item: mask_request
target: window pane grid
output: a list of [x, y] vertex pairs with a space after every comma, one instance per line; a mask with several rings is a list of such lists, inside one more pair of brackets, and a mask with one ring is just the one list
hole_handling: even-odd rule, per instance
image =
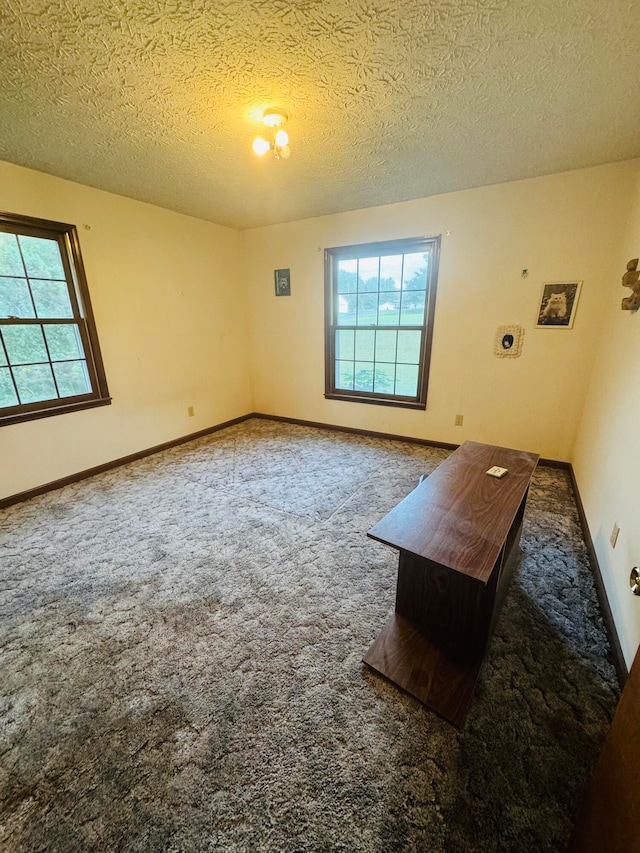
[[76, 397], [90, 392], [90, 378], [88, 373], [86, 361], [79, 359], [71, 361], [52, 363], [53, 371], [60, 398]]
[[23, 325], [33, 325], [40, 326], [65, 324], [74, 325], [78, 325], [79, 320], [75, 318], [68, 318], [64, 317], [58, 318], [16, 318], [12, 317], [10, 318], [0, 318], [0, 326]]
[[[4, 233], [2, 246], [3, 254], [0, 258], [0, 264], [9, 252], [8, 273], [1, 267], [0, 276], [0, 317], [17, 317], [21, 319], [64, 316], [73, 318], [74, 314], [68, 280], [65, 272], [61, 249], [58, 240]], [[25, 282], [30, 308], [26, 309], [23, 299], [21, 306], [16, 286], [17, 281]], [[7, 311], [6, 307], [2, 310], [2, 303], [11, 304], [10, 297], [12, 293], [18, 301]], [[29, 247], [31, 258], [29, 262], [25, 257], [25, 247]], [[1, 297], [4, 289], [6, 298]], [[46, 284], [57, 286], [47, 288]]]
[[75, 229], [65, 224], [0, 213], [0, 425], [69, 410], [70, 406], [100, 405], [110, 402]]
[[439, 246], [439, 236], [326, 250], [327, 266], [327, 375], [326, 396], [331, 397], [334, 391], [346, 399], [375, 398], [419, 408], [425, 408]]
[[47, 276], [49, 277], [31, 275], [27, 274], [23, 264], [23, 269], [18, 276], [18, 274], [14, 274], [0, 273], [0, 279], [9, 278], [24, 277], [31, 281], [57, 281], [66, 283], [66, 279], [63, 277], [59, 278], [54, 276]]
[[19, 403], [19, 396], [17, 386], [12, 371], [8, 365], [9, 361], [7, 350], [0, 330], [0, 365], [7, 365], [4, 367], [0, 368], [0, 403], [0, 407], [15, 405]]
[[[10, 283], [20, 281], [25, 283], [31, 307], [30, 314], [24, 314], [24, 308], [14, 307], [11, 313], [0, 312], [0, 320], [3, 320], [16, 317], [21, 320], [36, 318], [43, 320], [47, 318], [72, 318], [74, 314], [66, 280], [52, 279], [37, 279], [26, 276], [22, 277], [0, 276], [0, 290], [15, 291], [15, 283], [12, 289]], [[45, 285], [56, 285], [54, 289]], [[2, 298], [0, 294], [0, 304], [2, 304]]]
[[[395, 356], [394, 361], [397, 366], [398, 363], [398, 345], [399, 333], [396, 333], [395, 346]], [[394, 388], [393, 393], [395, 394], [397, 393], [396, 389], [397, 371], [398, 370], [394, 370]], [[404, 263], [404, 255], [403, 257], [403, 265]], [[416, 394], [417, 392], [417, 385], [416, 387]], [[419, 359], [419, 354], [418, 357]]]
[[17, 391], [13, 377], [9, 369], [0, 367], [0, 406], [4, 407], [17, 405], [19, 402]]
[[[29, 404], [35, 402], [53, 402], [71, 397], [83, 397], [91, 393], [90, 382], [86, 360], [78, 360], [74, 362], [57, 362], [28, 365], [19, 365], [0, 368], [0, 407]], [[75, 368], [76, 370], [67, 371], [67, 377], [60, 370], [56, 370], [57, 366]]]
[[[422, 337], [422, 327], [407, 328], [403, 327], [372, 329], [354, 326], [350, 328], [340, 327], [333, 327], [332, 332], [335, 341], [336, 365], [336, 387], [341, 390], [349, 390], [407, 397], [416, 396]], [[411, 345], [406, 339], [404, 352], [400, 351], [401, 336], [407, 332], [414, 336], [413, 348], [415, 353], [412, 358], [407, 352]], [[392, 345], [380, 346], [381, 337], [391, 334], [395, 335]], [[347, 342], [345, 332], [354, 337]], [[416, 388], [411, 388], [412, 382]]]
[[60, 248], [57, 238], [23, 234], [19, 234], [17, 237], [25, 270], [28, 276], [40, 278], [65, 278]]
[[[27, 326], [31, 329], [40, 328], [40, 335], [35, 346], [40, 348], [36, 357], [25, 358], [19, 346], [12, 345], [6, 338], [7, 331], [17, 332], [23, 323], [0, 323], [0, 365], [6, 368], [11, 379], [19, 404], [60, 399], [71, 396], [80, 396], [92, 393], [80, 324], [74, 321], [70, 323], [32, 323]], [[56, 341], [44, 332], [45, 328], [55, 333], [57, 325], [63, 330], [73, 326], [73, 341], [63, 339]], [[52, 345], [59, 347], [75, 347], [75, 351], [52, 352]], [[74, 387], [73, 395], [60, 388], [60, 377], [62, 377], [66, 388]], [[34, 352], [34, 344], [27, 341], [26, 351]], [[0, 397], [0, 408], [8, 404], [3, 402], [6, 393]], [[82, 381], [78, 369], [82, 372]], [[45, 387], [50, 390], [45, 394]]]
[[337, 330], [344, 331], [365, 331], [369, 330], [382, 331], [421, 331], [424, 327], [421, 325], [385, 325], [377, 327], [371, 327], [341, 324], [338, 326], [331, 327]]
[[40, 364], [36, 365], [18, 365], [11, 368], [18, 393], [20, 404], [26, 404], [58, 399], [57, 389], [53, 380], [53, 373], [50, 364]]
[[60, 394], [58, 385], [56, 380], [55, 373], [51, 364], [52, 359], [51, 356], [51, 352], [49, 342], [46, 335], [44, 331], [44, 327], [41, 327], [48, 359], [50, 367], [51, 376], [55, 390], [55, 397], [59, 399], [61, 395]]
[[24, 271], [24, 275], [26, 279], [29, 297], [32, 305], [33, 313], [32, 317], [37, 315], [36, 307], [34, 299], [26, 269], [25, 261], [21, 245], [17, 235], [15, 235], [16, 240], [21, 263]]
[[78, 358], [70, 358], [66, 359], [56, 359], [36, 361], [26, 361], [14, 362], [8, 365], [0, 361], [0, 367], [6, 367], [11, 368], [15, 367], [32, 366], [52, 364], [62, 364], [80, 361], [86, 361], [86, 359]]
[[399, 325], [405, 328], [418, 327], [423, 328], [427, 306], [425, 290], [404, 291], [399, 289], [394, 291], [384, 290], [362, 290], [351, 293], [338, 294], [337, 298], [334, 323], [345, 328], [353, 326], [394, 328]]

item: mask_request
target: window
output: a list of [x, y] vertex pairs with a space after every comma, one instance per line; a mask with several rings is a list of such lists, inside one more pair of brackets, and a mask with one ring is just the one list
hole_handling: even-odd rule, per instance
[[0, 213], [0, 425], [110, 403], [75, 226]]
[[438, 236], [326, 249], [325, 255], [326, 333], [326, 398], [425, 409], [426, 405], [440, 241]]

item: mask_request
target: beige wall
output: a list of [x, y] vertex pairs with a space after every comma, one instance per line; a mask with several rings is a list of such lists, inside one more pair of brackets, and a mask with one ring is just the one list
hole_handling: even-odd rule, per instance
[[[244, 236], [251, 325], [252, 372], [257, 410], [280, 415], [455, 443], [469, 438], [538, 452], [546, 458], [570, 460], [613, 270], [618, 262], [621, 226], [626, 216], [627, 186], [638, 170], [638, 162], [629, 162], [247, 231]], [[434, 234], [443, 234], [429, 395], [426, 412], [324, 400], [323, 248], [371, 241]], [[581, 279], [584, 283], [573, 330], [533, 328], [543, 281]], [[500, 359], [492, 354], [497, 325], [519, 324], [525, 327], [523, 354], [519, 359]], [[292, 297], [274, 297], [273, 269], [291, 268]], [[463, 428], [453, 426], [456, 413], [464, 414]], [[530, 270], [527, 278], [520, 277], [522, 268]]]
[[[631, 292], [620, 284], [628, 259], [640, 256], [640, 175], [636, 171], [635, 180], [630, 180], [626, 197], [627, 227], [621, 234], [620, 246], [609, 279], [604, 315], [604, 330], [576, 443], [574, 468], [602, 574], [627, 663], [630, 667], [640, 641], [640, 599], [629, 592], [630, 569], [640, 565], [640, 445], [639, 434], [640, 410], [640, 314], [621, 310], [621, 300]], [[620, 533], [614, 550], [609, 540], [614, 523], [619, 525]]]
[[[239, 272], [241, 235], [236, 231], [5, 163], [0, 163], [0, 210], [77, 224], [112, 402], [110, 406], [3, 427], [0, 431], [0, 497], [10, 495], [244, 414], [253, 409], [249, 376], [245, 287]], [[193, 404], [196, 416], [188, 418], [187, 407]]]
[[[77, 224], [113, 405], [0, 429], [0, 497], [10, 495], [253, 411], [458, 443], [468, 438], [519, 447], [561, 460], [573, 459], [578, 482], [627, 661], [631, 662], [640, 638], [640, 602], [628, 593], [628, 570], [639, 561], [640, 449], [635, 438], [640, 396], [634, 367], [640, 359], [639, 316], [618, 309], [624, 291], [619, 284], [627, 259], [640, 253], [640, 160], [249, 231], [245, 234], [0, 162], [0, 209]], [[443, 235], [429, 399], [426, 413], [324, 400], [323, 251], [325, 247], [436, 233]], [[584, 284], [573, 330], [535, 330], [534, 321], [543, 280], [583, 279]], [[524, 350], [520, 359], [497, 359], [492, 352], [496, 326], [515, 323], [525, 326]], [[273, 269], [292, 269], [292, 297], [274, 297]], [[616, 550], [607, 540], [614, 520], [622, 527]], [[453, 426], [455, 413], [465, 414], [464, 427]], [[187, 418], [187, 406], [195, 406], [195, 418]]]

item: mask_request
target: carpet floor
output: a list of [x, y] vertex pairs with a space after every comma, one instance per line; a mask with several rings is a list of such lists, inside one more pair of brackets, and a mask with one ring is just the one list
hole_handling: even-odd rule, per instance
[[366, 531], [448, 455], [445, 450], [254, 419], [0, 512], [0, 848], [4, 851], [260, 851], [352, 853], [563, 850], [618, 698], [617, 684], [568, 476], [563, 470], [539, 467], [534, 475], [522, 537], [523, 558], [502, 610], [465, 727], [458, 730], [364, 667], [360, 660], [394, 609], [397, 552], [366, 537]]

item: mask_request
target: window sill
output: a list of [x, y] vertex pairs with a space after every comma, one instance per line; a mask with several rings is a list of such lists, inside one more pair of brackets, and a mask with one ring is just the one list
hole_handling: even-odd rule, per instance
[[12, 414], [4, 417], [0, 416], [0, 426], [10, 425], [32, 420], [75, 412], [96, 407], [110, 405], [112, 401], [111, 397], [95, 399], [87, 401], [78, 402], [67, 405], [59, 405], [44, 409], [34, 411]]
[[325, 399], [337, 400], [355, 403], [361, 403], [377, 405], [397, 407], [405, 409], [426, 410], [426, 402], [407, 401], [373, 396], [365, 396], [344, 394], [332, 393], [325, 393]]

